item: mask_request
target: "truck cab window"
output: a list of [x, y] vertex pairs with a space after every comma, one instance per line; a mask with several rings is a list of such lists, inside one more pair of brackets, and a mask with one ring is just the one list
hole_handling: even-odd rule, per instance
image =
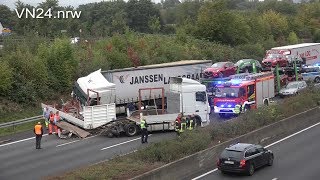
[[239, 97], [244, 97], [246, 92], [245, 93], [245, 89], [244, 88], [240, 88], [239, 91]]
[[255, 97], [253, 96], [255, 96], [254, 91], [255, 91], [254, 87], [255, 89], [254, 85], [250, 85], [247, 87], [248, 99], [250, 101], [254, 101]]
[[196, 92], [196, 101], [206, 102], [207, 98], [206, 97], [206, 92], [204, 91], [202, 92]]

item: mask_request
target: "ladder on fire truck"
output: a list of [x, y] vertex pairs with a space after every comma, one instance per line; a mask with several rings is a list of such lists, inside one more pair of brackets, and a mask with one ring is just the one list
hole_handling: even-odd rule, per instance
[[270, 76], [274, 76], [272, 72], [263, 72], [259, 73], [244, 73], [233, 75], [232, 74], [231, 79], [235, 79], [248, 80], [253, 80], [266, 77]]

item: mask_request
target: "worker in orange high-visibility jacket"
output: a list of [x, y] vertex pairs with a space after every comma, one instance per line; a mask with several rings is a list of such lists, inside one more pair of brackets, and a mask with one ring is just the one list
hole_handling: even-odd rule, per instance
[[49, 134], [50, 136], [53, 132], [52, 131], [54, 124], [54, 119], [55, 115], [51, 110], [50, 112], [49, 121], [50, 119], [49, 126]]
[[61, 129], [57, 127], [56, 123], [57, 124], [60, 120], [61, 122], [60, 114], [59, 116], [59, 111], [57, 111], [54, 117], [54, 127], [55, 131], [57, 134], [58, 136], [59, 132], [58, 132], [59, 130], [61, 134]]
[[41, 122], [39, 122], [35, 125], [34, 130], [34, 132], [36, 136], [36, 149], [41, 149], [41, 140], [43, 133], [43, 128], [41, 124]]

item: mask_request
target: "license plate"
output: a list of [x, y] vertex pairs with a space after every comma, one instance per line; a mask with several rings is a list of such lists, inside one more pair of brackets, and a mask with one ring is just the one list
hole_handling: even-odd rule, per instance
[[223, 163], [228, 164], [234, 164], [234, 162], [232, 161], [226, 161]]

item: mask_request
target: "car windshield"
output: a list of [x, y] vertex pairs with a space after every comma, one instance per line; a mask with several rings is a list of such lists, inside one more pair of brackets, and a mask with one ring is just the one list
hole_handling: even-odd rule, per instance
[[243, 157], [243, 153], [240, 151], [228, 150], [224, 150], [221, 155], [221, 158], [227, 158], [242, 159]]
[[287, 88], [291, 88], [289, 89], [294, 88], [296, 88], [294, 89], [298, 88], [298, 83], [289, 83], [286, 87]]
[[216, 97], [224, 97], [237, 98], [239, 95], [239, 88], [227, 87], [219, 87], [218, 89], [217, 87], [216, 93]]
[[221, 62], [219, 63], [215, 63], [210, 67], [216, 68], [220, 68], [224, 67], [224, 64], [226, 64]]

